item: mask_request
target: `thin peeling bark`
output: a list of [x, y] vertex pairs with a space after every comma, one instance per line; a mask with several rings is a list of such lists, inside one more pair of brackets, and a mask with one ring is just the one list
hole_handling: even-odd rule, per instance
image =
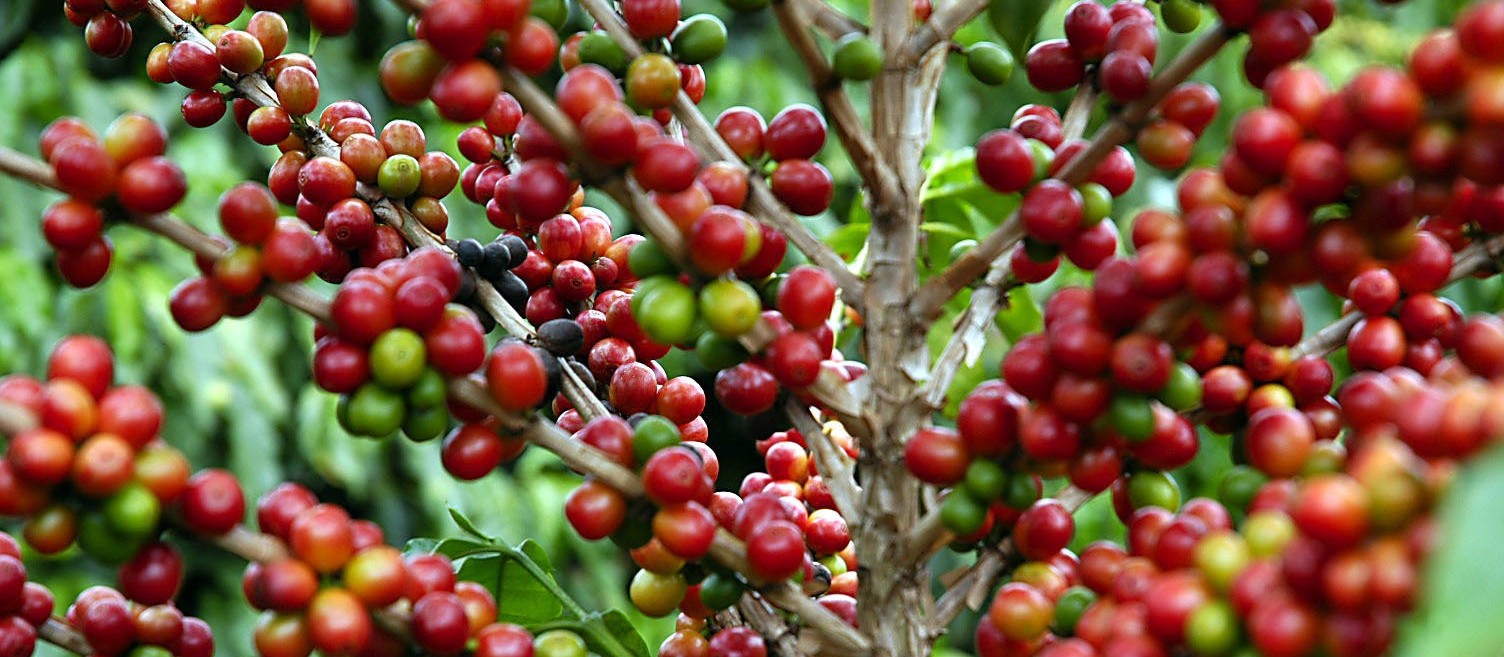
[[902, 561], [904, 533], [919, 521], [920, 486], [903, 465], [904, 443], [927, 418], [903, 411], [929, 367], [924, 331], [916, 326], [906, 308], [917, 281], [918, 228], [923, 219], [919, 193], [924, 181], [922, 158], [932, 124], [935, 97], [944, 67], [944, 49], [938, 49], [913, 66], [894, 65], [911, 27], [911, 8], [909, 0], [877, 0], [873, 7], [873, 35], [891, 65], [872, 83], [873, 138], [898, 177], [898, 197], [868, 196], [873, 225], [866, 244], [870, 268], [866, 299], [864, 346], [870, 367], [871, 388], [866, 406], [873, 436], [862, 444], [860, 474], [865, 515], [854, 531], [862, 585], [858, 591], [860, 623], [872, 633], [875, 654], [884, 657], [923, 657], [929, 654], [931, 641], [922, 628], [932, 604], [927, 566]]
[[809, 17], [812, 25], [823, 33], [829, 40], [835, 41], [851, 34], [865, 34], [869, 29], [858, 20], [848, 15], [825, 0], [788, 0], [799, 7], [800, 11]]

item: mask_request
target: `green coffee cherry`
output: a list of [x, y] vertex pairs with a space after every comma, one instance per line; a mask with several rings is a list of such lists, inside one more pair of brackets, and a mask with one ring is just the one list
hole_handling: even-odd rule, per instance
[[835, 75], [844, 79], [862, 81], [873, 79], [883, 68], [883, 54], [876, 44], [864, 34], [854, 33], [845, 36], [836, 44], [832, 57], [832, 70]]
[[565, 0], [532, 0], [530, 10], [530, 14], [543, 20], [556, 30], [562, 29], [568, 18], [569, 9]]
[[383, 162], [378, 172], [378, 184], [384, 194], [390, 197], [400, 199], [409, 197], [417, 191], [421, 181], [421, 169], [417, 159], [405, 154], [398, 154], [389, 157]]
[[1162, 17], [1168, 29], [1177, 33], [1188, 33], [1197, 28], [1201, 20], [1201, 7], [1195, 0], [1163, 0], [1160, 7]]
[[1110, 215], [1113, 203], [1111, 194], [1104, 186], [1097, 183], [1089, 182], [1077, 187], [1083, 199], [1083, 227], [1090, 227], [1095, 226]]
[[723, 52], [727, 43], [727, 29], [718, 17], [710, 14], [699, 14], [688, 19], [681, 24], [671, 37], [671, 47], [676, 60], [684, 64], [697, 64], [706, 62], [715, 58]]
[[616, 75], [621, 76], [626, 73], [629, 63], [627, 56], [624, 50], [611, 39], [605, 32], [595, 31], [585, 35], [579, 43], [578, 54], [581, 62], [599, 65]]
[[980, 42], [970, 47], [966, 53], [968, 71], [980, 82], [990, 85], [1001, 85], [1007, 82], [1015, 68], [1015, 60], [1009, 51], [993, 43], [987, 42]]

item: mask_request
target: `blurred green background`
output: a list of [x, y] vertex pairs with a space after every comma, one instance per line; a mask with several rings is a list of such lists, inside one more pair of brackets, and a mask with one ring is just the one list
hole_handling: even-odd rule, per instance
[[[475, 483], [456, 483], [439, 465], [437, 445], [350, 438], [333, 421], [334, 398], [310, 383], [311, 323], [271, 302], [245, 319], [225, 321], [204, 334], [184, 334], [166, 312], [168, 291], [194, 270], [190, 257], [169, 244], [121, 227], [109, 232], [116, 248], [111, 274], [96, 288], [76, 291], [61, 284], [38, 228], [40, 212], [58, 195], [0, 178], [0, 371], [39, 374], [50, 346], [67, 333], [101, 334], [116, 348], [118, 381], [145, 384], [160, 394], [169, 412], [164, 435], [199, 467], [224, 466], [238, 474], [252, 500], [282, 480], [299, 481], [385, 527], [389, 541], [458, 534], [445, 509], [460, 508], [485, 531], [514, 542], [530, 536], [549, 550], [567, 588], [589, 607], [628, 609], [652, 647], [672, 629], [672, 619], [645, 619], [631, 610], [624, 591], [631, 564], [613, 545], [584, 543], [567, 528], [559, 508], [578, 479], [542, 450], [529, 450], [515, 465]], [[145, 18], [135, 21], [135, 45], [124, 58], [106, 61], [87, 52], [80, 32], [65, 21], [58, 0], [0, 0], [0, 139], [0, 145], [35, 154], [39, 130], [59, 115], [78, 115], [100, 131], [122, 111], [152, 115], [170, 131], [169, 154], [188, 172], [191, 193], [176, 213], [204, 229], [216, 231], [215, 201], [221, 192], [239, 180], [262, 180], [277, 151], [251, 143], [226, 120], [207, 130], [190, 130], [177, 116], [182, 89], [150, 83], [142, 71], [147, 51], [166, 35]], [[770, 117], [789, 102], [814, 102], [801, 68], [768, 14], [735, 15], [714, 0], [685, 0], [685, 15], [711, 11], [725, 20], [733, 35], [727, 53], [707, 67], [708, 89], [702, 108], [712, 117], [732, 105], [749, 105]], [[362, 101], [379, 121], [410, 117], [428, 128], [429, 144], [453, 152], [458, 126], [440, 122], [431, 107], [395, 108], [382, 96], [375, 69], [386, 47], [406, 37], [406, 18], [392, 2], [362, 0], [356, 33], [315, 44], [324, 104], [345, 97]], [[1415, 655], [1498, 654], [1501, 608], [1466, 604], [1469, 559], [1488, 558], [1504, 532], [1497, 519], [1447, 524], [1449, 537], [1463, 538], [1441, 556], [1428, 623], [1405, 636], [1426, 638], [1408, 647]], [[1399, 7], [1345, 0], [1337, 26], [1319, 37], [1311, 62], [1339, 83], [1367, 63], [1402, 64], [1405, 51], [1428, 30], [1451, 21], [1464, 0], [1416, 0]], [[964, 150], [983, 132], [1006, 125], [1016, 106], [1043, 101], [1063, 109], [1068, 98], [1040, 96], [1018, 76], [1001, 88], [985, 87], [968, 77], [955, 57], [937, 108], [933, 142], [935, 184], [954, 184], [964, 198], [978, 189]], [[240, 562], [210, 550], [191, 550], [183, 607], [214, 625], [222, 655], [251, 655], [250, 628], [255, 618], [239, 596]], [[951, 245], [999, 223], [1009, 202], [996, 194], [965, 207], [953, 207], [937, 192], [922, 267], [941, 266]], [[1194, 164], [1212, 164], [1224, 152], [1231, 118], [1260, 99], [1240, 77], [1240, 41], [1196, 76], [1221, 91], [1224, 111], [1198, 146]], [[866, 230], [851, 166], [835, 145], [821, 155], [838, 182], [833, 210], [808, 222], [844, 255], [857, 256]], [[725, 465], [719, 486], [734, 490], [742, 475], [757, 465], [752, 443], [780, 426], [776, 417], [735, 419], [710, 411], [712, 441]], [[1497, 517], [1489, 488], [1504, 485], [1504, 464], [1493, 458], [1462, 479], [1448, 517]], [[33, 567], [65, 604], [78, 589], [114, 579], [109, 570], [68, 555]], [[1172, 204], [1175, 175], [1140, 167], [1138, 181], [1113, 214], [1122, 226], [1142, 206]], [[1210, 436], [1205, 456], [1178, 475], [1188, 496], [1213, 491], [1216, 471], [1226, 463], [1224, 438]], [[479, 208], [456, 195], [449, 199], [453, 237], [494, 237]], [[1467, 281], [1449, 292], [1467, 308], [1494, 311], [1500, 307], [1497, 281]], [[1095, 503], [1082, 513], [1078, 543], [1119, 534], [1104, 504]], [[959, 390], [993, 376], [1008, 340], [995, 333], [983, 360], [958, 378]], [[1320, 327], [1337, 309], [1325, 294], [1306, 290], [1307, 328]], [[677, 353], [665, 360], [669, 370], [698, 377], [709, 391], [712, 375]], [[963, 44], [999, 38], [983, 21], [975, 21], [956, 37]], [[1039, 37], [1057, 36], [1066, 2], [1053, 2]], [[970, 650], [970, 618], [961, 618], [946, 649]], [[1068, 268], [1031, 294], [1038, 299], [1061, 284], [1084, 280]], [[292, 50], [307, 50], [307, 23], [294, 11]], [[1163, 33], [1160, 62], [1167, 61], [1189, 38]], [[964, 563], [970, 557], [938, 556], [936, 573]], [[592, 196], [626, 230], [626, 217], [608, 201]], [[849, 85], [859, 111], [866, 112], [865, 88]], [[571, 7], [570, 30], [588, 26], [577, 7]], [[865, 4], [840, 0], [847, 12], [864, 18]], [[931, 344], [944, 345], [948, 323], [942, 320]], [[1463, 629], [1459, 644], [1433, 644], [1453, 632]], [[1025, 314], [1034, 305], [1019, 297], [1015, 312]], [[1504, 601], [1504, 581], [1491, 589]]]

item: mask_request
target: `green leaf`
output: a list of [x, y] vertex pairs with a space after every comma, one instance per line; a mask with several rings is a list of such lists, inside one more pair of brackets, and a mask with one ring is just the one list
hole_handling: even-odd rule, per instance
[[458, 509], [449, 505], [448, 510], [450, 516], [455, 522], [460, 529], [480, 540], [490, 542], [496, 540], [492, 537], [487, 535], [474, 525], [471, 519]]
[[988, 10], [988, 19], [993, 28], [1008, 46], [1017, 60], [1023, 61], [1029, 48], [1033, 45], [1033, 40], [1040, 22], [1054, 3], [1053, 0], [991, 0]]
[[[539, 579], [527, 565], [515, 558], [507, 558], [501, 562], [494, 592], [498, 602], [498, 616], [500, 620], [524, 625], [539, 623], [560, 617], [565, 609], [563, 602], [554, 594], [550, 586]], [[552, 585], [552, 578], [549, 574], [548, 579]]]
[[870, 229], [870, 223], [849, 223], [831, 232], [823, 241], [844, 258], [849, 259], [855, 256], [863, 248]]
[[[486, 552], [462, 558], [456, 572], [457, 579], [463, 581], [476, 582], [486, 587], [498, 601], [502, 600], [500, 591], [501, 573], [506, 559], [498, 552]], [[518, 600], [518, 602], [535, 602]]]
[[1496, 657], [1504, 640], [1504, 597], [1479, 593], [1504, 590], [1504, 570], [1479, 566], [1496, 561], [1499, 545], [1504, 542], [1504, 524], [1487, 520], [1497, 515], [1498, 500], [1504, 497], [1504, 450], [1495, 449], [1466, 468], [1453, 485], [1439, 513], [1443, 533], [1427, 570], [1421, 605], [1411, 624], [1402, 632], [1395, 655], [1402, 657], [1445, 655], [1449, 657]]
[[636, 657], [649, 657], [651, 653], [645, 641], [633, 625], [628, 616], [618, 609], [612, 609], [603, 613], [593, 614], [593, 616], [598, 616], [605, 629], [619, 643], [626, 648]]
[[1043, 329], [1043, 316], [1037, 303], [1024, 287], [1016, 287], [1007, 294], [1007, 305], [995, 317], [995, 323], [1011, 343], [1026, 335], [1038, 332]]
[[402, 550], [405, 556], [414, 556], [426, 554], [441, 553], [445, 553], [442, 549], [445, 544], [454, 542], [458, 539], [450, 539], [442, 541], [434, 538], [414, 538], [407, 541]]
[[959, 239], [968, 239], [976, 236], [972, 231], [961, 228], [951, 223], [945, 222], [925, 222], [920, 225], [920, 230], [929, 234], [950, 236]]
[[535, 541], [527, 539], [517, 547], [523, 554], [535, 564], [540, 567], [545, 574], [552, 578], [555, 572], [550, 558], [547, 552], [540, 544]]

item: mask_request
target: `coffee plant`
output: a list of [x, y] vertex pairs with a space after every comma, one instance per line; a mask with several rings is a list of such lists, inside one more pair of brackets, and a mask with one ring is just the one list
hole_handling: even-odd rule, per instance
[[[156, 303], [182, 332], [218, 331], [272, 300], [313, 319], [312, 349], [283, 362], [305, 367], [347, 435], [423, 443], [455, 480], [480, 481], [540, 448], [575, 475], [552, 508], [583, 541], [609, 541], [635, 566], [625, 596], [641, 615], [677, 618], [661, 657], [916, 657], [968, 646], [980, 657], [1329, 656], [1498, 653], [1499, 647], [1413, 648], [1426, 608], [1450, 496], [1479, 494], [1468, 478], [1504, 429], [1504, 323], [1487, 301], [1458, 303], [1459, 284], [1496, 275], [1504, 237], [1504, 0], [1468, 3], [1393, 66], [1360, 63], [1332, 76], [1302, 61], [1322, 33], [1392, 9], [1334, 0], [1081, 0], [1055, 10], [1045, 0], [872, 0], [866, 22], [823, 0], [733, 0], [702, 14], [674, 0], [396, 0], [412, 36], [386, 48], [375, 74], [392, 104], [428, 106], [432, 124], [375, 116], [365, 102], [328, 97], [350, 81], [314, 56], [319, 39], [358, 38], [367, 9], [355, 0], [65, 0], [63, 10], [95, 57], [120, 59], [181, 97], [182, 123], [203, 130], [224, 122], [279, 156], [263, 177], [195, 191], [172, 146], [189, 131], [129, 112], [104, 125], [54, 114], [30, 152], [0, 148], [0, 172], [56, 194], [38, 222], [61, 281], [87, 290], [141, 253], [116, 251], [112, 234], [148, 232], [191, 253], [198, 270]], [[121, 382], [110, 343], [82, 333], [56, 343], [43, 370], [0, 378], [0, 657], [29, 657], [41, 643], [84, 656], [209, 657], [225, 639], [194, 615], [192, 561], [239, 559], [243, 603], [259, 613], [249, 640], [259, 656], [645, 657], [653, 652], [622, 609], [591, 609], [567, 591], [546, 549], [489, 535], [475, 510], [450, 509], [455, 535], [430, 539], [362, 518], [316, 475], [252, 496], [223, 462], [163, 439], [171, 412], [151, 389]], [[712, 118], [697, 107], [713, 83], [705, 69], [748, 31], [774, 25], [803, 66], [813, 104], [790, 103], [770, 115], [739, 105]], [[941, 88], [979, 95], [975, 110], [1012, 118], [952, 150], [934, 141]], [[72, 553], [116, 572], [62, 606], [30, 570]], [[738, 482], [721, 476], [722, 455], [755, 444], [758, 465]], [[191, 192], [217, 195], [217, 215], [202, 223], [173, 214]], [[1173, 187], [1168, 204], [1141, 205], [1129, 191], [1147, 173]], [[1210, 61], [1239, 65], [1237, 88], [1192, 79]], [[485, 217], [489, 230], [450, 230], [450, 208]], [[1258, 100], [1234, 116], [1222, 110], [1228, 93]], [[824, 236], [814, 229], [831, 212], [851, 220]], [[1197, 143], [1212, 135], [1227, 148], [1198, 160]]]

